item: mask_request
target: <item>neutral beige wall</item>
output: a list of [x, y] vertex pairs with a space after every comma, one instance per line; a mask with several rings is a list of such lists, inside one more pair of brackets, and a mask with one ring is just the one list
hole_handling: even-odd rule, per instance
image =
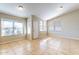
[[[6, 42], [13, 41], [20, 39], [24, 39], [26, 35], [26, 19], [19, 17], [14, 16], [1, 13], [0, 14], [0, 20], [4, 18], [12, 19], [12, 20], [20, 22], [23, 22], [24, 26], [24, 35], [11, 36], [3, 36], [3, 38], [0, 34], [0, 43], [2, 42]], [[1, 34], [1, 25], [0, 27], [0, 32]]]
[[[48, 32], [54, 35], [62, 36], [68, 38], [79, 39], [79, 10], [75, 11], [69, 13], [55, 18], [48, 21]], [[49, 28], [51, 28], [53, 25], [55, 21], [61, 22], [61, 25], [62, 31], [58, 32], [54, 31], [50, 31]]]

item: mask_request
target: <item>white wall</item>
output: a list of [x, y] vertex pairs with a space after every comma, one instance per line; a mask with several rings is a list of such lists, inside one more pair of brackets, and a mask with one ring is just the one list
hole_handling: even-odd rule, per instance
[[[65, 14], [61, 16], [57, 17], [53, 19], [50, 19], [48, 22], [48, 32], [53, 34], [54, 35], [58, 35], [68, 38], [79, 39], [79, 10], [75, 11], [74, 11], [67, 14]], [[61, 24], [62, 31], [57, 32], [55, 31], [50, 31], [49, 27], [50, 28], [55, 24], [53, 23], [57, 21], [62, 23]]]
[[27, 39], [32, 40], [32, 16], [29, 16], [27, 20], [27, 27], [26, 25], [27, 29]]
[[31, 25], [33, 25], [32, 29], [33, 29], [32, 33], [33, 31], [32, 36], [33, 34], [33, 39], [35, 39], [39, 38], [39, 18], [36, 16], [32, 15], [32, 20], [33, 24]]

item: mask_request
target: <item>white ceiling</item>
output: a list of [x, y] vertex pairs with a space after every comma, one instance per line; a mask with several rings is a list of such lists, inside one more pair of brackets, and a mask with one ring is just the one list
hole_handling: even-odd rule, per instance
[[[55, 17], [61, 15], [65, 13], [71, 12], [71, 11], [79, 9], [79, 6], [78, 8], [79, 4], [75, 3], [21, 3], [23, 4], [19, 3], [0, 3], [0, 12], [2, 12], [10, 14], [17, 16], [23, 17], [27, 17], [31, 15], [35, 15], [39, 17], [44, 20], [47, 20]], [[22, 10], [18, 10], [17, 6], [19, 5], [23, 5], [24, 9]], [[63, 9], [60, 9], [60, 6], [63, 6]]]

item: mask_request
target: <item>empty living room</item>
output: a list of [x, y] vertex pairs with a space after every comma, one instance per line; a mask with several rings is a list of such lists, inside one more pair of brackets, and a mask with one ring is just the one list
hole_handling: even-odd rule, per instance
[[79, 3], [0, 3], [0, 55], [79, 55], [79, 6], [78, 8], [79, 4]]

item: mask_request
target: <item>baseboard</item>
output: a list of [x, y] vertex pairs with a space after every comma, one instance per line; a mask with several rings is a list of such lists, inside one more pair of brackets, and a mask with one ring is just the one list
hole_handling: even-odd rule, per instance
[[79, 40], [79, 37], [75, 36], [74, 36], [62, 35], [49, 33], [48, 36], [54, 37], [56, 37], [54, 36], [63, 38], [72, 39]]

